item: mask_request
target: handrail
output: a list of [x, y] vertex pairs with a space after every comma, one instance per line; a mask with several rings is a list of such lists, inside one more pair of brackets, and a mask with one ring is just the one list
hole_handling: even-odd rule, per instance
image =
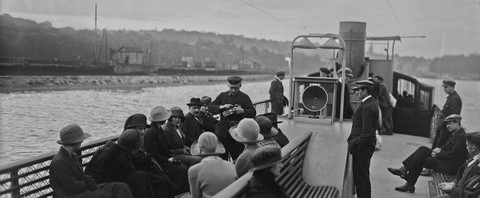
[[268, 99], [264, 100], [253, 103], [254, 108], [255, 107], [258, 116], [259, 115], [264, 114], [270, 112], [269, 110], [271, 106], [271, 99]]
[[[216, 194], [213, 198], [222, 198], [239, 197], [243, 193], [247, 186], [248, 182], [252, 177], [252, 172], [250, 171], [238, 179], [233, 183], [228, 186], [220, 192]], [[288, 144], [284, 146], [281, 150], [282, 158], [284, 159], [289, 157], [292, 152], [296, 152], [301, 145], [307, 141], [307, 144], [312, 134], [311, 130], [300, 134]], [[284, 170], [288, 167], [283, 167], [281, 171], [281, 175], [280, 176], [284, 175]], [[282, 160], [282, 163], [288, 163], [289, 161]]]

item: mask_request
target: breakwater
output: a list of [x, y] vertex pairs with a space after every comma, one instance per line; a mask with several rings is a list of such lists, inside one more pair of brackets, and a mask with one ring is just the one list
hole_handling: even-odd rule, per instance
[[[201, 84], [210, 84], [226, 82], [227, 76], [220, 75], [216, 76], [170, 76], [150, 75], [128, 76], [115, 76], [0, 76], [0, 92], [28, 91], [57, 90], [74, 90], [91, 89], [120, 88], [124, 87], [126, 88], [166, 86], [178, 85]], [[242, 75], [245, 81], [256, 81], [272, 79], [273, 75]]]

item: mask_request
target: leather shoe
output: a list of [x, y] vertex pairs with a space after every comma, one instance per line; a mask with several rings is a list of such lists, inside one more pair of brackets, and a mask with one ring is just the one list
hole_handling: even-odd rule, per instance
[[389, 172], [395, 175], [399, 176], [403, 179], [405, 179], [406, 175], [407, 175], [407, 171], [405, 169], [401, 168], [397, 169], [393, 168], [387, 168]]
[[408, 182], [403, 185], [399, 187], [396, 187], [395, 190], [403, 192], [407, 192], [414, 193], [415, 189], [415, 188], [412, 184], [411, 186]]

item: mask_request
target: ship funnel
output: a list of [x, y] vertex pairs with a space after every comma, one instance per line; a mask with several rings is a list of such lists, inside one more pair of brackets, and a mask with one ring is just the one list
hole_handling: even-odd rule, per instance
[[345, 41], [346, 67], [351, 67], [354, 78], [359, 76], [363, 73], [365, 66], [364, 62], [366, 34], [366, 22], [359, 22], [345, 21], [340, 23], [340, 29], [339, 34], [341, 38]]

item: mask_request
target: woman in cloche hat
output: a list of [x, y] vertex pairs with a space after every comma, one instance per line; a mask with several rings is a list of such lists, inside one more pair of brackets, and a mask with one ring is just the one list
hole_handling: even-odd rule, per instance
[[251, 160], [254, 167], [252, 170], [253, 174], [251, 179], [248, 183], [247, 192], [247, 197], [254, 198], [278, 198], [289, 197], [282, 188], [276, 181], [275, 179], [280, 173], [282, 166], [281, 162], [282, 158], [280, 148], [272, 146], [265, 146], [256, 150], [252, 159]]

